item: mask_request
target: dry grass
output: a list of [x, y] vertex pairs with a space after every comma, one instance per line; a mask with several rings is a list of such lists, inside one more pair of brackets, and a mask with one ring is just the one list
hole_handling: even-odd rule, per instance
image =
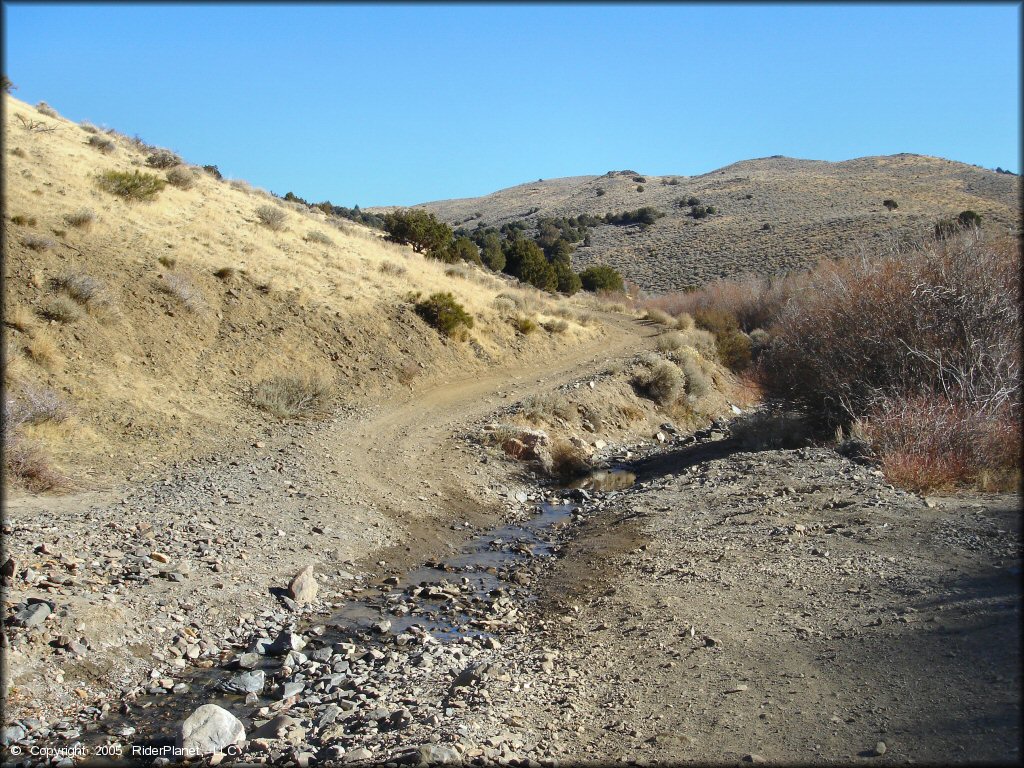
[[98, 134], [100, 129], [88, 121], [84, 121], [79, 124], [80, 128], [87, 133], [92, 134]]
[[553, 320], [548, 320], [542, 323], [543, 328], [548, 332], [561, 334], [567, 331], [569, 327], [569, 323], [563, 319], [551, 319]]
[[334, 243], [332, 239], [324, 233], [317, 230], [312, 230], [303, 238], [307, 242], [327, 246], [333, 246]]
[[35, 363], [45, 368], [55, 365], [59, 358], [58, 348], [52, 336], [40, 329], [31, 332], [30, 337], [23, 347], [25, 354]]
[[166, 274], [160, 276], [156, 284], [157, 291], [175, 297], [190, 313], [201, 313], [206, 309], [207, 305], [206, 299], [201, 290], [194, 285], [188, 277], [178, 274]]
[[287, 214], [283, 209], [276, 205], [263, 205], [256, 209], [255, 214], [260, 223], [275, 232], [284, 230], [287, 219]]
[[216, 278], [225, 281], [233, 280], [238, 274], [238, 270], [235, 268], [230, 266], [226, 266], [217, 269], [213, 273]]
[[325, 375], [308, 375], [304, 376], [282, 375], [261, 382], [254, 386], [252, 392], [252, 402], [259, 408], [281, 418], [309, 417], [325, 412], [328, 408], [333, 395], [334, 386]]
[[35, 325], [34, 315], [24, 306], [17, 306], [10, 310], [4, 320], [5, 325], [23, 333], [27, 332]]
[[383, 274], [398, 277], [404, 276], [408, 271], [404, 265], [391, 261], [383, 261], [379, 267], [379, 271]]
[[104, 136], [98, 135], [90, 135], [85, 143], [89, 146], [105, 154], [109, 154], [114, 152], [116, 148], [116, 145], [114, 141]]
[[157, 262], [166, 268], [173, 271], [176, 267], [177, 263], [176, 257], [168, 255], [162, 255], [157, 258]]
[[538, 328], [538, 324], [534, 318], [523, 315], [519, 315], [512, 320], [512, 324], [518, 333], [525, 335], [529, 335], [535, 332]]

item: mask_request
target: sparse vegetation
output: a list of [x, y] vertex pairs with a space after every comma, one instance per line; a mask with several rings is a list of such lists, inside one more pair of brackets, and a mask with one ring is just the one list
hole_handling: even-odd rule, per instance
[[63, 218], [66, 224], [73, 227], [84, 230], [88, 230], [96, 220], [96, 214], [90, 209], [84, 208], [65, 215]]
[[463, 336], [468, 328], [472, 328], [474, 323], [473, 318], [455, 298], [450, 292], [439, 292], [431, 295], [426, 299], [415, 302], [415, 311], [423, 320], [446, 336], [457, 338]]
[[177, 298], [189, 312], [198, 313], [206, 308], [206, 300], [202, 292], [186, 276], [171, 273], [162, 275], [156, 284], [157, 291]]
[[35, 106], [38, 112], [48, 117], [54, 118], [58, 117], [58, 113], [49, 105], [45, 101], [41, 101]]
[[632, 380], [632, 385], [639, 395], [650, 399], [662, 406], [666, 406], [678, 400], [685, 390], [685, 374], [677, 365], [668, 360], [662, 359], [643, 361]]
[[305, 242], [315, 243], [320, 245], [329, 246], [333, 246], [333, 240], [325, 234], [317, 230], [311, 230], [304, 238]]
[[174, 153], [166, 149], [158, 149], [147, 156], [146, 163], [150, 167], [158, 169], [167, 169], [183, 164], [182, 159]]
[[568, 480], [585, 475], [592, 470], [590, 458], [582, 442], [575, 442], [562, 438], [557, 438], [550, 444], [549, 451], [551, 459], [552, 474], [564, 480]]
[[391, 261], [385, 261], [380, 264], [379, 271], [384, 274], [396, 277], [402, 276], [406, 274], [407, 270], [405, 266], [399, 263]]
[[531, 334], [537, 330], [538, 326], [536, 320], [525, 315], [520, 315], [513, 319], [512, 323], [519, 334], [526, 335]]
[[153, 174], [145, 173], [136, 170], [131, 172], [115, 171], [108, 171], [99, 175], [98, 180], [99, 186], [106, 191], [128, 201], [143, 202], [153, 200], [166, 185], [166, 182]]
[[569, 325], [567, 321], [563, 319], [552, 319], [542, 323], [543, 328], [550, 333], [563, 333], [568, 329]]
[[51, 238], [46, 236], [35, 234], [29, 234], [22, 237], [21, 241], [22, 245], [31, 250], [39, 252], [51, 250], [56, 246], [56, 242]]
[[95, 134], [90, 136], [85, 143], [104, 154], [109, 154], [115, 151], [116, 145], [114, 141], [102, 135]]
[[237, 276], [238, 270], [234, 267], [227, 266], [216, 269], [213, 274], [216, 278], [226, 282], [232, 280]]
[[171, 185], [182, 190], [188, 190], [194, 187], [196, 182], [195, 175], [192, 168], [182, 165], [173, 167], [167, 171], [166, 178]]
[[256, 216], [260, 223], [273, 231], [280, 231], [284, 229], [287, 218], [287, 213], [277, 205], [269, 204], [258, 207], [255, 212]]
[[82, 311], [79, 305], [69, 297], [64, 295], [48, 298], [39, 306], [38, 314], [45, 319], [56, 321], [63, 324], [69, 324], [78, 321], [82, 316]]
[[328, 378], [322, 375], [281, 375], [262, 381], [253, 387], [251, 398], [254, 405], [282, 419], [314, 416], [327, 410], [333, 395], [333, 386]]

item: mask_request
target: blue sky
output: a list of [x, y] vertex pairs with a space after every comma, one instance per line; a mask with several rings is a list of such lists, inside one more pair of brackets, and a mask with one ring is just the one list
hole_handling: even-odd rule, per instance
[[630, 169], [649, 174], [697, 175], [736, 161], [775, 154], [829, 160], [910, 151], [1019, 172], [1019, 5], [463, 5], [83, 5], [4, 3], [5, 69], [23, 101], [46, 101], [69, 119], [92, 121], [176, 150], [194, 164], [217, 164], [223, 173], [274, 191], [346, 205], [404, 204], [483, 194], [530, 180]]

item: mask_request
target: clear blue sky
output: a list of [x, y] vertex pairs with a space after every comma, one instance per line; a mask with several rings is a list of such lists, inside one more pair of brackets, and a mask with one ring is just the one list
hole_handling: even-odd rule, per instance
[[43, 99], [68, 118], [95, 122], [176, 150], [194, 164], [217, 164], [223, 173], [275, 191], [345, 205], [404, 204], [483, 194], [530, 180], [630, 169], [649, 174], [697, 175], [739, 160], [775, 154], [829, 160], [908, 151], [1019, 171], [1020, 5], [686, 5], [252, 5], [49, 5], [5, 2], [5, 72], [19, 88], [14, 95], [32, 103]]

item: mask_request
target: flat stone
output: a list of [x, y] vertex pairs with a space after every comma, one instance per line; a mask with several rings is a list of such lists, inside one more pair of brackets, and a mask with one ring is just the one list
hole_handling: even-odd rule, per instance
[[16, 613], [14, 617], [15, 623], [26, 628], [31, 628], [42, 624], [51, 613], [51, 607], [46, 603], [40, 602], [30, 604]]
[[266, 676], [264, 670], [254, 670], [234, 676], [220, 685], [221, 689], [227, 692], [243, 694], [246, 693], [261, 693], [264, 689]]
[[426, 744], [418, 747], [418, 754], [421, 763], [427, 763], [428, 765], [441, 764], [450, 764], [462, 762], [459, 753], [452, 748], [447, 746], [435, 744]]

